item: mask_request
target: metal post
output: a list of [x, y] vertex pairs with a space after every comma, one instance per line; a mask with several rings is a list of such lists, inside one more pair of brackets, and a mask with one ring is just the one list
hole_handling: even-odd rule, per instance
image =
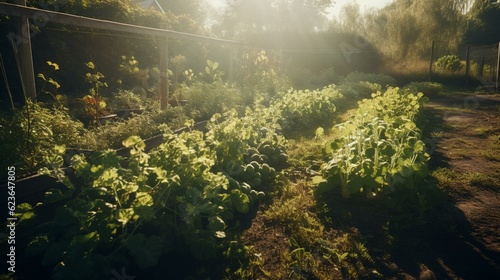
[[432, 79], [432, 66], [433, 62], [434, 50], [435, 41], [433, 39], [431, 46], [431, 50], [429, 66], [429, 74], [428, 81], [430, 82]]
[[470, 45], [467, 45], [466, 52], [466, 67], [465, 71], [466, 79], [466, 86], [469, 86], [469, 82], [470, 76], [469, 78], [470, 66]]
[[[25, 98], [29, 98], [34, 102], [36, 102], [36, 92], [33, 62], [30, 33], [30, 24], [27, 17], [19, 17], [17, 20], [16, 34], [8, 37], [10, 38], [18, 65], [21, 82]], [[15, 4], [26, 6], [26, 0], [15, 0]]]
[[500, 41], [498, 44], [497, 65], [496, 82], [496, 90], [497, 92], [500, 91]]

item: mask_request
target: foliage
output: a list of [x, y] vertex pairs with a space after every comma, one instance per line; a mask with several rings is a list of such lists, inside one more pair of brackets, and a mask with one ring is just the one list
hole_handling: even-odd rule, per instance
[[363, 98], [367, 98], [371, 96], [371, 94], [375, 93], [382, 90], [382, 88], [380, 84], [373, 83], [365, 81], [359, 81], [357, 82], [352, 82], [344, 83], [339, 86], [339, 90], [344, 96], [358, 100]]
[[239, 76], [238, 75], [239, 86], [242, 92], [244, 105], [252, 105], [257, 100], [262, 99], [266, 104], [279, 92], [287, 90], [289, 87], [289, 82], [287, 77], [281, 73], [281, 69], [278, 67], [279, 62], [271, 56], [265, 50], [246, 53], [243, 55], [241, 63], [241, 70]]
[[429, 97], [438, 95], [439, 93], [443, 92], [444, 88], [443, 84], [432, 82], [412, 82], [408, 84], [403, 88], [413, 92], [422, 92], [424, 95]]
[[118, 69], [122, 76], [117, 82], [120, 87], [131, 88], [137, 86], [142, 87], [146, 87], [151, 76], [155, 74], [159, 71], [156, 67], [150, 68], [140, 68], [138, 60], [133, 56], [128, 57], [122, 54], [121, 58], [122, 60], [120, 64]]
[[116, 121], [106, 123], [106, 125], [97, 126], [87, 131], [79, 140], [76, 146], [72, 146], [80, 149], [103, 150], [112, 148], [113, 149], [120, 148], [123, 141], [129, 137], [135, 135], [145, 138], [151, 137], [160, 133], [161, 132], [161, 128], [160, 124], [154, 121], [152, 113], [144, 113], [142, 114], [135, 114], [131, 117], [125, 120], [121, 119]]
[[379, 49], [390, 62], [417, 61], [428, 56], [429, 48], [431, 40], [445, 42], [450, 46], [455, 46], [460, 40], [463, 28], [467, 23], [468, 0], [424, 0], [420, 1], [395, 1], [381, 10], [370, 11], [362, 16], [359, 5], [350, 13], [344, 12], [340, 25], [346, 25], [348, 31], [354, 31], [366, 35], [368, 41], [379, 47]]
[[425, 144], [420, 138], [420, 132], [414, 121], [424, 100], [422, 93], [414, 93], [396, 88], [390, 88], [383, 94], [379, 92], [374, 94], [372, 99], [366, 99], [360, 102], [360, 106], [354, 117], [342, 124], [336, 126], [341, 136], [326, 145], [326, 153], [330, 156], [331, 160], [323, 166], [322, 175], [314, 180], [318, 185], [318, 193], [339, 188], [345, 198], [353, 194], [363, 193], [368, 197], [402, 187], [413, 187], [413, 182], [426, 176], [428, 156], [425, 150]]
[[227, 110], [237, 108], [241, 103], [241, 96], [239, 90], [230, 87], [230, 86], [219, 81], [212, 83], [195, 82], [186, 92], [186, 97], [189, 101], [186, 109], [189, 115], [196, 120], [206, 120], [211, 118], [216, 113], [227, 111]]
[[270, 110], [274, 110], [282, 116], [279, 121], [285, 133], [296, 131], [316, 129], [319, 126], [329, 125], [335, 116], [336, 107], [335, 103], [341, 103], [343, 96], [334, 85], [330, 85], [321, 90], [306, 91], [296, 91], [290, 90], [287, 92], [282, 92], [275, 96], [270, 106]]
[[55, 106], [51, 108], [44, 108], [41, 103], [33, 103], [28, 100], [26, 105], [21, 109], [17, 110], [10, 116], [5, 115], [0, 118], [0, 128], [2, 132], [0, 135], [0, 147], [4, 154], [1, 165], [4, 167], [14, 165], [19, 172], [19, 176], [26, 175], [35, 172], [44, 165], [54, 146], [59, 145], [73, 146], [77, 144], [80, 136], [86, 132], [82, 123], [71, 118], [67, 109], [61, 106]]
[[101, 81], [105, 76], [97, 70], [93, 62], [87, 62], [86, 65], [93, 73], [86, 73], [86, 81], [92, 85], [89, 91], [89, 94], [83, 97], [83, 101], [85, 110], [88, 115], [92, 118], [94, 124], [99, 124], [98, 118], [106, 114], [106, 108], [107, 104], [103, 99], [100, 90], [102, 87], [106, 87], [108, 86], [106, 82]]
[[143, 106], [143, 102], [142, 98], [133, 92], [128, 90], [120, 90], [113, 97], [111, 105], [113, 109], [141, 109]]
[[368, 82], [374, 84], [378, 84], [384, 88], [385, 89], [386, 89], [390, 86], [396, 86], [397, 84], [396, 80], [392, 77], [388, 75], [384, 74], [365, 73], [361, 72], [353, 72], [348, 75], [345, 78], [342, 83], [342, 84], [349, 83], [364, 82]]
[[467, 26], [466, 30], [461, 43], [468, 44], [497, 44], [500, 40], [500, 36], [498, 35], [497, 28], [500, 24], [500, 9], [499, 5], [490, 1], [476, 1], [476, 2], [470, 13], [472, 18]]
[[290, 67], [285, 70], [287, 75], [291, 81], [294, 88], [301, 89], [315, 89], [322, 88], [328, 85], [333, 84], [339, 84], [342, 77], [337, 74], [333, 67], [330, 67], [321, 71], [318, 73], [306, 68], [302, 67]]
[[[43, 86], [42, 84], [41, 88], [37, 94], [37, 98], [40, 93], [43, 93], [51, 96], [54, 100], [59, 101], [60, 97], [57, 92], [60, 87], [59, 83], [49, 76], [53, 72], [59, 70], [59, 65], [56, 63], [49, 61], [47, 61], [47, 65], [48, 65], [52, 68], [44, 73], [40, 73], [36, 76], [39, 78], [43, 81]], [[52, 90], [48, 89], [47, 86], [51, 86]]]
[[265, 190], [269, 183], [273, 182], [276, 176], [276, 168], [280, 168], [284, 166], [288, 158], [286, 154], [286, 141], [283, 136], [279, 135], [279, 127], [272, 120], [273, 116], [266, 115], [268, 110], [262, 108], [258, 108], [254, 111], [248, 110], [246, 115], [241, 118], [236, 118], [236, 112], [232, 111], [226, 117], [227, 119], [219, 123], [216, 119], [217, 114], [208, 125], [209, 131], [207, 134], [207, 138], [216, 154], [217, 160], [216, 170], [220, 170], [227, 176], [232, 187], [240, 190], [254, 200], [260, 195], [259, 191]]
[[353, 72], [346, 76], [346, 77], [339, 86], [339, 90], [346, 96], [357, 98], [369, 98], [372, 94], [387, 88], [390, 86], [396, 86], [396, 80], [390, 76], [383, 74], [377, 74], [357, 72]]
[[462, 66], [460, 58], [456, 55], [444, 55], [437, 60], [436, 65], [438, 68], [446, 71], [452, 73], [454, 73], [458, 71], [462, 68]]
[[53, 279], [66, 279], [71, 272], [74, 279], [103, 278], [117, 265], [131, 265], [140, 269], [156, 266], [162, 253], [174, 250], [188, 250], [196, 259], [208, 259], [213, 258], [222, 240], [226, 239], [226, 228], [236, 212], [247, 213], [254, 201], [264, 196], [263, 187], [272, 183], [276, 174], [276, 169], [286, 163], [285, 139], [277, 133], [279, 126], [269, 122], [274, 116], [261, 107], [255, 111], [248, 111], [246, 116], [238, 118], [234, 112], [227, 115], [226, 120], [219, 122], [215, 116], [206, 135], [199, 131], [184, 132], [178, 135], [169, 133], [164, 134], [164, 143], [148, 153], [144, 153], [146, 146], [139, 136], [131, 136], [123, 141], [123, 145], [131, 150], [125, 164], [113, 149], [92, 153], [87, 159], [82, 155], [73, 156], [71, 166], [75, 171], [74, 176], [67, 177], [62, 169], [64, 147], [56, 146], [52, 152], [49, 167], [43, 171], [57, 178], [65, 185], [64, 189], [51, 189], [46, 194], [45, 201], [32, 208], [26, 204], [26, 213], [37, 214], [22, 220], [20, 226], [33, 225], [33, 230], [23, 238], [19, 237], [27, 258], [42, 259], [41, 265], [53, 268], [52, 275]]

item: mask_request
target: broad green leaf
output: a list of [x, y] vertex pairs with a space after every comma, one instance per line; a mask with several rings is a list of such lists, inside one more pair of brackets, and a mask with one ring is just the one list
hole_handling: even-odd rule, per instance
[[118, 212], [117, 221], [123, 224], [124, 225], [128, 223], [133, 217], [135, 214], [134, 209], [132, 208], [126, 208], [124, 209], [119, 209]]
[[142, 218], [147, 221], [154, 219], [155, 215], [155, 212], [152, 206], [147, 206], [143, 205], [143, 206], [134, 207], [134, 212], [141, 218]]
[[48, 236], [35, 236], [35, 237], [28, 245], [26, 249], [26, 254], [29, 256], [35, 256], [42, 253], [46, 251], [49, 246], [49, 240]]
[[140, 269], [147, 269], [145, 268], [156, 266], [160, 257], [163, 244], [162, 243], [162, 239], [158, 236], [155, 235], [147, 237], [144, 234], [140, 233], [139, 234], [135, 234], [129, 237], [126, 244], [131, 256], [135, 257], [135, 261]]
[[233, 204], [236, 210], [242, 213], [247, 213], [249, 210], [249, 204], [250, 200], [248, 196], [240, 191], [241, 190], [232, 190], [232, 196]]
[[316, 176], [312, 177], [312, 183], [315, 185], [319, 185], [321, 183], [326, 181], [327, 180], [322, 177], [324, 176]]
[[215, 232], [216, 231], [222, 231], [224, 230], [226, 226], [224, 221], [221, 217], [217, 216], [213, 216], [208, 218], [208, 229]]

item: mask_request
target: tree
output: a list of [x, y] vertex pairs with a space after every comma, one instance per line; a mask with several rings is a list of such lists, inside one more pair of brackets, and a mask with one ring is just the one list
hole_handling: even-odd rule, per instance
[[244, 34], [256, 33], [266, 31], [292, 31], [305, 32], [319, 30], [323, 29], [326, 22], [326, 9], [332, 4], [332, 0], [257, 0], [253, 1], [231, 0], [227, 0], [227, 8], [225, 12], [224, 17], [217, 29], [221, 33], [225, 36], [230, 37], [240, 37]]
[[371, 11], [364, 15], [364, 21], [354, 5], [344, 9], [344, 13], [339, 22], [341, 28], [347, 28], [347, 31], [355, 31], [362, 34], [373, 44], [378, 47], [385, 56], [396, 61], [408, 60], [408, 58], [422, 59], [428, 56], [431, 41], [437, 41], [449, 48], [457, 45], [465, 23], [465, 16], [464, 12], [470, 4], [470, 0], [395, 0], [383, 9], [375, 11]]
[[500, 4], [493, 4], [493, 1], [482, 0], [478, 0], [471, 9], [470, 14], [470, 19], [468, 23], [467, 29], [462, 39], [462, 43], [469, 44], [491, 44], [500, 42], [500, 34], [498, 31], [498, 26], [500, 26]]

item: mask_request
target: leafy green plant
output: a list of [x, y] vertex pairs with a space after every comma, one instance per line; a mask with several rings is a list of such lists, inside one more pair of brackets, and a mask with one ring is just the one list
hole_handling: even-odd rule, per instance
[[89, 90], [89, 94], [83, 97], [83, 101], [86, 113], [91, 117], [94, 124], [99, 124], [98, 118], [105, 115], [107, 113], [106, 110], [107, 104], [103, 99], [100, 90], [103, 87], [107, 87], [107, 83], [100, 80], [104, 78], [104, 75], [96, 70], [95, 66], [93, 62], [87, 62], [86, 65], [94, 73], [86, 72], [86, 81], [92, 85], [91, 89]]
[[393, 190], [398, 187], [413, 187], [413, 180], [418, 180], [427, 175], [427, 162], [429, 157], [425, 150], [425, 144], [420, 138], [420, 132], [414, 122], [424, 99], [422, 93], [415, 94], [403, 91], [396, 88], [392, 88], [383, 93], [373, 94], [373, 98], [361, 101], [358, 111], [351, 120], [337, 126], [341, 137], [327, 144], [326, 151], [332, 158], [323, 168], [323, 176], [315, 178], [315, 183], [319, 184], [318, 193], [328, 190], [339, 188], [345, 198], [357, 193], [363, 193], [368, 196]]
[[162, 130], [162, 126], [154, 121], [153, 117], [149, 112], [141, 114], [135, 115], [125, 120], [121, 119], [104, 125], [98, 126], [88, 130], [82, 136], [77, 143], [77, 146], [70, 146], [73, 147], [95, 150], [103, 150], [111, 148], [116, 149], [121, 147], [124, 140], [131, 136], [136, 135], [145, 138], [151, 137], [155, 135], [160, 134]]
[[59, 145], [76, 146], [79, 141], [80, 136], [84, 134], [86, 130], [81, 122], [72, 119], [67, 108], [60, 106], [55, 106], [51, 108], [44, 108], [41, 103], [34, 103], [28, 100], [26, 105], [9, 116], [5, 115], [0, 118], [0, 128], [2, 132], [0, 135], [0, 145], [5, 154], [2, 160], [2, 168], [11, 165], [15, 165], [20, 174], [26, 175], [35, 172], [40, 168], [45, 166], [45, 159], [51, 152], [55, 145]]
[[[42, 87], [41, 88], [37, 94], [37, 96], [41, 93], [43, 93], [51, 96], [55, 101], [60, 101], [61, 97], [58, 93], [58, 89], [60, 88], [60, 84], [52, 78], [48, 75], [50, 75], [55, 71], [59, 70], [59, 65], [56, 63], [47, 60], [47, 64], [52, 68], [44, 73], [40, 73], [36, 76], [39, 78], [43, 81]], [[49, 87], [53, 88], [51, 89], [47, 88]]]
[[412, 92], [422, 92], [426, 97], [436, 96], [444, 90], [444, 86], [442, 84], [434, 82], [412, 82], [408, 84], [402, 89], [406, 89]]
[[355, 82], [342, 83], [339, 87], [339, 90], [344, 96], [358, 100], [364, 98], [370, 97], [372, 93], [375, 93], [382, 90], [382, 86], [379, 84], [366, 81], [359, 81]]
[[120, 90], [114, 95], [112, 103], [113, 109], [139, 109], [143, 108], [143, 102], [142, 98], [133, 92], [128, 90]]
[[278, 93], [288, 90], [290, 87], [290, 82], [286, 75], [282, 73], [277, 61], [270, 56], [264, 50], [245, 53], [242, 58], [240, 73], [237, 81], [243, 95], [243, 103], [246, 105], [252, 105], [257, 100], [262, 100], [266, 105]]
[[385, 90], [389, 86], [395, 86], [397, 85], [397, 81], [392, 77], [388, 75], [384, 74], [367, 73], [357, 72], [353, 72], [348, 75], [345, 78], [342, 82], [342, 84], [346, 83], [367, 82], [381, 85]]
[[280, 120], [278, 121], [281, 125], [285, 133], [289, 133], [294, 131], [309, 130], [322, 126], [329, 125], [332, 121], [335, 115], [337, 104], [342, 102], [343, 96], [334, 85], [330, 85], [321, 90], [317, 90], [311, 91], [307, 90], [303, 91], [290, 91], [277, 94], [270, 105], [270, 109], [280, 113]]
[[[33, 224], [33, 229], [21, 242], [27, 258], [42, 259], [41, 264], [52, 269], [52, 279], [65, 279], [72, 272], [75, 279], [101, 278], [109, 274], [110, 267], [131, 264], [141, 270], [156, 265], [162, 253], [174, 250], [187, 250], [198, 259], [209, 259], [214, 257], [221, 243], [226, 237], [227, 227], [235, 212], [247, 213], [255, 200], [265, 195], [261, 190], [261, 184], [272, 184], [279, 163], [286, 159], [284, 138], [276, 133], [277, 125], [268, 121], [274, 118], [263, 110], [262, 112], [248, 111], [246, 116], [239, 118], [234, 113], [227, 116], [227, 120], [220, 122], [214, 117], [206, 135], [199, 131], [191, 131], [178, 134], [165, 133], [163, 144], [145, 154], [145, 144], [139, 136], [131, 136], [123, 141], [123, 145], [131, 151], [125, 163], [112, 149], [93, 153], [87, 158], [82, 155], [75, 155], [70, 161], [75, 175], [67, 177], [62, 169], [64, 146], [56, 146], [48, 158], [50, 168], [46, 168], [42, 171], [58, 179], [66, 188], [48, 190], [44, 201], [35, 207], [24, 205], [26, 218], [21, 221], [21, 226]], [[242, 175], [251, 170], [254, 175], [250, 178]], [[237, 164], [245, 170], [240, 175]], [[255, 180], [260, 173], [260, 181]]]
[[200, 82], [196, 82], [184, 93], [189, 102], [186, 108], [190, 116], [196, 120], [206, 120], [211, 118], [216, 113], [221, 113], [227, 111], [227, 110], [236, 108], [242, 104], [240, 91], [221, 82], [208, 83]]
[[436, 61], [436, 66], [440, 69], [444, 70], [450, 73], [454, 73], [458, 71], [462, 68], [462, 64], [460, 58], [456, 55], [445, 55], [441, 57]]
[[207, 64], [205, 67], [205, 73], [200, 73], [200, 77], [207, 77], [208, 81], [212, 83], [220, 83], [222, 82], [222, 78], [224, 74], [219, 68], [219, 64], [218, 62], [214, 62], [210, 60], [207, 60]]

